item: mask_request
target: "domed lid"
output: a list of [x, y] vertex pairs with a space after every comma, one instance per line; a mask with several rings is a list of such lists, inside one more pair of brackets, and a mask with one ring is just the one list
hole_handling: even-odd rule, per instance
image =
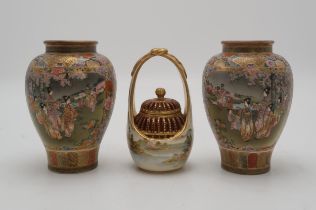
[[147, 136], [153, 138], [168, 138], [174, 136], [177, 132], [181, 130], [184, 125], [185, 120], [185, 116], [181, 112], [181, 107], [178, 101], [168, 98], [164, 98], [166, 92], [164, 88], [157, 88], [155, 92], [157, 96], [157, 98], [147, 100], [142, 103], [139, 113], [135, 116], [134, 120], [135, 124], [139, 130]]

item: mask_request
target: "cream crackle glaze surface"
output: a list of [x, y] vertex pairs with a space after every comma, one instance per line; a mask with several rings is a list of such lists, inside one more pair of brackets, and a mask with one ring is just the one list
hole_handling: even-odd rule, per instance
[[48, 155], [49, 167], [56, 169], [69, 171], [91, 166], [96, 164], [97, 158], [98, 148], [110, 118], [115, 98], [116, 82], [114, 70], [110, 61], [105, 57], [95, 52], [87, 52], [77, 53], [75, 52], [67, 53], [48, 52], [37, 57], [30, 63], [26, 77], [26, 94], [30, 112], [34, 123], [47, 151]]
[[271, 52], [265, 45], [261, 46], [252, 45], [230, 46], [225, 50], [225, 42], [224, 44], [224, 52], [210, 59], [205, 68], [203, 76], [203, 92], [206, 111], [213, 131], [219, 144], [221, 151], [223, 167], [238, 173], [259, 173], [264, 172], [269, 169], [272, 150], [282, 131], [288, 116], [291, 103], [293, 82], [291, 69], [287, 61], [282, 57]]
[[140, 168], [152, 171], [168, 171], [175, 170], [180, 168], [184, 165], [188, 158], [192, 147], [192, 143], [193, 137], [192, 128], [188, 128], [183, 134], [175, 139], [150, 139], [144, 138], [137, 133], [132, 127], [128, 127], [128, 142], [131, 153], [133, 159]]

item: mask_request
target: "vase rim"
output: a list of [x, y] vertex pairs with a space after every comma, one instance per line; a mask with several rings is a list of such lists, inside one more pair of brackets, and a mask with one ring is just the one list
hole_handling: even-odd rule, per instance
[[75, 46], [82, 45], [86, 45], [84, 46], [91, 45], [95, 45], [99, 42], [92, 40], [45, 40], [44, 43], [46, 45], [61, 45], [66, 46], [64, 45], [70, 46], [72, 46], [77, 45]]
[[98, 42], [97, 41], [89, 40], [45, 40], [44, 43], [46, 47], [46, 52], [53, 53], [67, 53], [92, 52], [96, 52], [96, 46]]
[[275, 42], [272, 40], [223, 40], [221, 43], [225, 45], [254, 45], [271, 45]]
[[244, 41], [238, 40], [229, 40], [225, 41], [222, 41], [223, 47], [223, 52], [226, 53], [272, 53], [272, 46], [274, 42], [273, 40], [248, 40]]

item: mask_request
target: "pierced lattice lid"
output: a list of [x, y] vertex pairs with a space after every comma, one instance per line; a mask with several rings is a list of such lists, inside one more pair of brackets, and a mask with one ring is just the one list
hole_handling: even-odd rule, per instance
[[135, 117], [134, 120], [135, 124], [139, 130], [147, 136], [153, 138], [168, 138], [173, 136], [183, 128], [185, 121], [185, 116], [181, 112], [181, 107], [178, 101], [168, 98], [164, 97], [166, 93], [165, 88], [157, 88], [155, 92], [157, 96], [157, 98], [150, 99], [143, 102], [141, 106], [140, 111]]

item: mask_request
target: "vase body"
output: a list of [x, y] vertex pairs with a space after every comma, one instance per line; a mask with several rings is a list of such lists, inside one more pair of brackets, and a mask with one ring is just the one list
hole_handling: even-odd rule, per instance
[[54, 171], [70, 173], [83, 171], [95, 168], [97, 166], [99, 145], [110, 119], [114, 103], [116, 90], [116, 82], [114, 70], [110, 61], [104, 56], [96, 52], [96, 42], [92, 41], [45, 41], [46, 47], [46, 53], [38, 56], [30, 62], [26, 75], [26, 96], [29, 109], [34, 124], [43, 142], [47, 152], [48, 162], [48, 167]]
[[209, 122], [217, 140], [220, 149], [222, 166], [223, 168], [232, 172], [243, 174], [260, 174], [269, 171], [270, 167], [270, 162], [273, 149], [285, 125], [291, 105], [293, 84], [292, 73], [290, 66], [284, 58], [271, 52], [273, 41], [224, 41], [222, 53], [211, 58], [206, 65], [203, 75], [203, 94], [205, 107]]
[[[127, 134], [128, 143], [131, 155], [136, 165], [143, 170], [154, 172], [162, 172], [173, 171], [182, 168], [186, 162], [189, 156], [192, 147], [193, 137], [192, 117], [191, 104], [185, 70], [181, 63], [165, 49], [164, 48], [153, 49], [147, 54], [142, 57], [135, 65], [132, 74], [129, 96], [129, 100]], [[158, 98], [146, 100], [142, 105], [138, 115], [135, 110], [134, 99], [134, 92], [137, 75], [142, 65], [149, 59], [156, 56], [161, 56], [168, 59], [177, 66], [183, 82], [184, 88], [186, 105], [184, 109], [184, 113], [181, 113], [181, 109], [180, 105], [176, 100], [168, 98], [164, 98], [165, 90], [159, 87], [156, 91]]]

